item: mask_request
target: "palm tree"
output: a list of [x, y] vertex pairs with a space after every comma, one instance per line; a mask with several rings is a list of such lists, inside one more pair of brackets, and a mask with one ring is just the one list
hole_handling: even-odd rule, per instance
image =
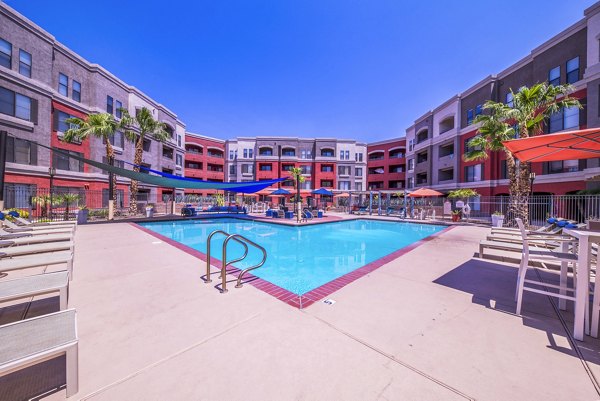
[[470, 149], [462, 158], [466, 161], [483, 160], [488, 159], [490, 152], [505, 152], [510, 195], [509, 214], [512, 218], [519, 217], [528, 224], [528, 205], [530, 189], [530, 169], [528, 164], [521, 164], [508, 149], [503, 146], [502, 142], [510, 139], [527, 137], [542, 134], [544, 125], [551, 115], [560, 112], [563, 108], [582, 107], [579, 101], [569, 95], [575, 89], [570, 85], [561, 85], [555, 86], [544, 83], [539, 83], [529, 87], [521, 87], [517, 93], [511, 92], [513, 99], [513, 104], [509, 105], [499, 102], [487, 101], [482, 108], [490, 112], [477, 116], [474, 120], [474, 124], [481, 123], [477, 135], [467, 143]]
[[295, 186], [297, 192], [296, 197], [296, 202], [300, 202], [300, 190], [299, 183], [303, 183], [305, 181], [305, 177], [302, 174], [302, 169], [299, 167], [294, 167], [289, 170], [289, 172], [293, 179], [294, 184], [294, 188]]
[[[106, 150], [106, 157], [109, 162], [114, 159], [114, 150], [111, 143], [111, 139], [121, 127], [119, 122], [115, 119], [113, 115], [109, 113], [98, 113], [89, 115], [85, 120], [78, 118], [69, 118], [65, 122], [73, 126], [65, 132], [63, 140], [67, 142], [82, 141], [91, 136], [102, 139], [105, 144]], [[115, 174], [110, 174], [112, 178], [113, 189], [117, 187], [117, 179]], [[113, 193], [113, 201], [116, 201], [116, 189]]]
[[70, 206], [71, 204], [76, 203], [80, 200], [80, 195], [75, 193], [65, 193], [58, 196], [58, 204], [65, 203], [64, 220], [69, 220], [69, 216]]
[[[135, 143], [134, 165], [133, 170], [139, 172], [139, 167], [143, 161], [144, 141], [147, 135], [160, 142], [164, 142], [171, 137], [166, 130], [166, 125], [154, 119], [151, 111], [145, 107], [137, 111], [135, 117], [131, 116], [126, 109], [121, 109], [122, 115], [122, 126], [128, 128], [125, 132], [126, 137], [131, 141]], [[131, 185], [130, 214], [137, 214], [137, 203], [138, 181], [132, 179]]]

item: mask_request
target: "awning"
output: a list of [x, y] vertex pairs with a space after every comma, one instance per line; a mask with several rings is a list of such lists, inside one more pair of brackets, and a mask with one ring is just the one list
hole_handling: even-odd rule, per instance
[[600, 128], [589, 129], [565, 132], [554, 134], [542, 135], [521, 139], [510, 140], [503, 142], [504, 146], [510, 150], [516, 158], [523, 162], [542, 162], [581, 159], [596, 158], [600, 157]]

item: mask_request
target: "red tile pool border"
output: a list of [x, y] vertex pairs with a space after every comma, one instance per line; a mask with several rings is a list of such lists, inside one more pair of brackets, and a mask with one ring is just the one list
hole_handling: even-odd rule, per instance
[[[358, 279], [374, 271], [380, 267], [390, 262], [445, 233], [456, 227], [454, 226], [448, 226], [442, 230], [407, 246], [390, 254], [378, 259], [318, 287], [302, 295], [298, 295], [249, 273], [245, 274], [243, 284], [249, 284], [258, 289], [294, 307], [301, 309], [309, 306], [332, 294], [336, 291]], [[207, 255], [194, 249], [144, 227], [136, 223], [131, 222], [129, 224], [152, 236], [153, 236], [203, 261], [207, 261]], [[235, 274], [240, 272], [240, 269], [230, 266], [226, 269], [228, 274]], [[220, 261], [211, 256], [211, 266], [218, 266]]]

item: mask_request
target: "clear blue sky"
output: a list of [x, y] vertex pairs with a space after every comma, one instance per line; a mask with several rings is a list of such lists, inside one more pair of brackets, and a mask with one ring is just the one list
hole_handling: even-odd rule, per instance
[[370, 142], [404, 135], [406, 129], [419, 116], [492, 73], [497, 73], [530, 52], [535, 47], [583, 17], [583, 12], [594, 0], [416, 1], [287, 0], [273, 1], [124, 1], [104, 0], [94, 4], [73, 0], [51, 1], [7, 0], [8, 4], [52, 34], [61, 42], [90, 61], [100, 64], [128, 83], [137, 87], [178, 114], [192, 132], [223, 138], [264, 135], [353, 138]]

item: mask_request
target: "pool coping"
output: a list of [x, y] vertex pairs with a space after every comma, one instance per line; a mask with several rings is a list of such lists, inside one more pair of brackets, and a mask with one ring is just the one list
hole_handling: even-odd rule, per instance
[[[338, 290], [390, 262], [447, 232], [456, 227], [455, 225], [450, 225], [439, 231], [365, 265], [326, 283], [302, 295], [298, 295], [250, 273], [245, 274], [242, 284], [248, 284], [298, 309], [303, 309], [327, 297]], [[158, 239], [205, 262], [207, 258], [206, 254], [133, 222], [127, 223]], [[227, 274], [236, 274], [242, 271], [238, 268], [233, 266], [227, 266]], [[211, 265], [219, 266], [221, 261], [211, 256]], [[286, 224], [279, 223], [280, 225], [295, 226]], [[249, 220], [255, 220], [251, 218], [242, 218]], [[265, 221], [262, 219], [255, 219], [259, 221]], [[339, 222], [337, 221], [330, 221], [330, 223]]]

